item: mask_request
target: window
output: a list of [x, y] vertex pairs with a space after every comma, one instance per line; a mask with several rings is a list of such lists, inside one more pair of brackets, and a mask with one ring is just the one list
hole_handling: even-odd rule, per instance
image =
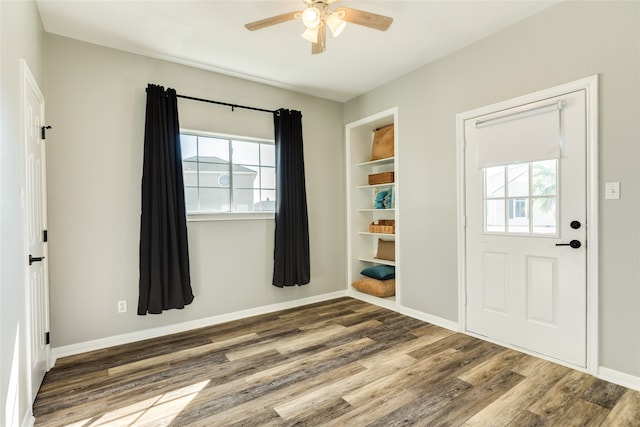
[[557, 167], [558, 161], [554, 159], [544, 161], [497, 166], [484, 168], [484, 188], [485, 232], [494, 233], [553, 235], [557, 234]]
[[224, 213], [247, 212], [274, 212], [276, 192], [275, 185], [275, 149], [273, 141], [260, 140], [244, 137], [182, 132], [181, 138], [186, 209], [188, 213]]

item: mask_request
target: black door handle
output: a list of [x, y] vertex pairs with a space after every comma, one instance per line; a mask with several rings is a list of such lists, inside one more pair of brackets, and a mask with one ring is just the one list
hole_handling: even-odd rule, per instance
[[577, 240], [572, 240], [568, 243], [559, 243], [554, 246], [570, 246], [575, 249], [577, 249], [581, 247], [581, 242]]
[[40, 262], [44, 260], [46, 258], [44, 257], [32, 257], [31, 253], [30, 255], [29, 253], [29, 259], [28, 257], [29, 262], [29, 266], [30, 266], [35, 262]]

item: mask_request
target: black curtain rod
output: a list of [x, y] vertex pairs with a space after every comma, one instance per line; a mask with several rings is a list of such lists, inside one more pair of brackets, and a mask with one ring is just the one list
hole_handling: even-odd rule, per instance
[[236, 108], [238, 108], [256, 111], [264, 112], [273, 114], [277, 112], [277, 110], [270, 110], [254, 107], [240, 105], [211, 100], [200, 98], [188, 96], [177, 94], [176, 97], [181, 98], [215, 104], [231, 107], [232, 111]]

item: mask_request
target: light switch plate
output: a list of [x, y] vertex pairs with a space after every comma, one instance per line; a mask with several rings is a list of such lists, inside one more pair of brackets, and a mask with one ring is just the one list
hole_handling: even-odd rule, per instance
[[620, 182], [609, 182], [605, 184], [605, 199], [620, 199]]

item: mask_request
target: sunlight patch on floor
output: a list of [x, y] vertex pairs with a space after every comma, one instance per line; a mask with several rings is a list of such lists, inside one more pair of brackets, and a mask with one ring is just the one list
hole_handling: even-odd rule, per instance
[[168, 426], [187, 406], [210, 381], [207, 380], [144, 400], [140, 402], [110, 411], [98, 418], [92, 418], [79, 421], [68, 425], [67, 427], [106, 427], [125, 426], [129, 427], [156, 426]]

